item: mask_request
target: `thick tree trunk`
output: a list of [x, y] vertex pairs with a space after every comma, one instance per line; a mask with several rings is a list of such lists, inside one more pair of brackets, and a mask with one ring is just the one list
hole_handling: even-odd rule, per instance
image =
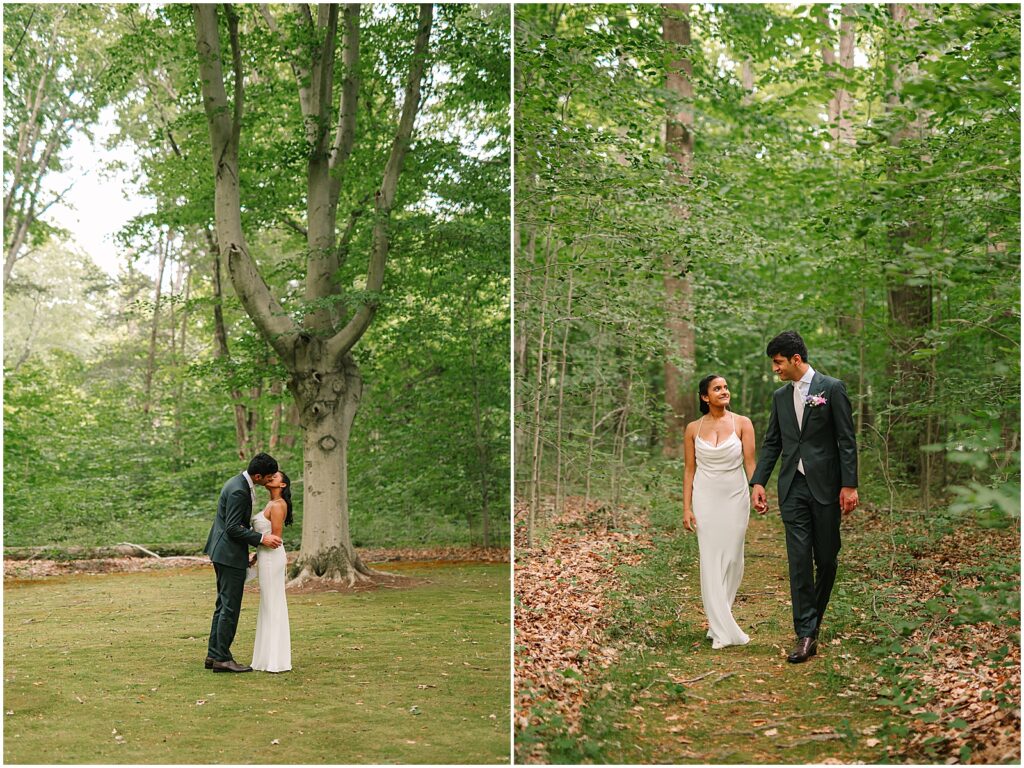
[[[890, 274], [887, 287], [892, 353], [889, 363], [889, 375], [895, 383], [894, 400], [897, 421], [890, 430], [889, 455], [898, 457], [905, 476], [916, 479], [923, 499], [929, 495], [924, 486], [930, 481], [928, 454], [920, 449], [930, 441], [928, 416], [916, 413], [922, 403], [930, 407], [929, 393], [933, 391], [930, 365], [915, 358], [914, 353], [926, 345], [925, 334], [933, 325], [933, 298], [931, 281], [923, 283], [914, 268], [901, 268]], [[931, 232], [920, 221], [925, 217], [918, 214], [918, 202], [911, 198], [899, 213], [900, 221], [890, 227], [889, 236], [893, 261], [900, 266], [906, 262], [906, 246], [925, 246], [931, 239]], [[895, 148], [907, 140], [924, 139], [927, 128], [923, 111], [919, 110], [914, 119], [890, 135], [889, 143]], [[889, 10], [894, 20], [907, 29], [915, 27], [925, 10], [923, 5], [889, 4]], [[908, 76], [912, 77], [919, 67], [914, 61], [903, 70], [901, 61], [894, 65], [894, 88], [887, 101], [890, 110], [900, 106], [902, 83]], [[893, 165], [888, 172], [896, 181], [902, 169]]]
[[376, 573], [363, 564], [351, 543], [348, 508], [347, 458], [350, 433], [362, 397], [363, 383], [356, 362], [347, 355], [341, 370], [306, 370], [293, 373], [288, 385], [299, 407], [303, 436], [303, 509], [318, 510], [318, 514], [304, 515], [300, 555], [291, 568], [292, 585], [300, 585], [312, 577], [344, 582], [351, 586]]
[[[697, 397], [693, 383], [695, 368], [695, 337], [692, 319], [692, 287], [687, 276], [689, 265], [677, 261], [671, 253], [663, 256], [666, 325], [671, 341], [664, 366], [666, 416], [663, 452], [667, 458], [680, 458], [683, 454], [683, 434], [686, 423], [697, 414]], [[663, 37], [668, 46], [669, 63], [665, 86], [681, 104], [666, 122], [666, 148], [676, 165], [679, 179], [684, 183], [688, 181], [693, 152], [693, 108], [685, 102], [693, 97], [692, 62], [676, 49], [690, 45], [689, 3], [676, 4], [663, 4]], [[679, 217], [681, 234], [690, 215], [685, 207], [676, 206], [674, 212]]]

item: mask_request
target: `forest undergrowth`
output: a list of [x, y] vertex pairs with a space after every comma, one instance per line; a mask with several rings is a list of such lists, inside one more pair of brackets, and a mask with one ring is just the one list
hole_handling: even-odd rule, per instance
[[696, 539], [681, 534], [675, 501], [611, 512], [606, 504], [569, 497], [557, 516], [549, 500], [544, 530], [533, 548], [516, 548], [516, 749], [519, 762], [606, 763], [799, 763], [900, 762], [1017, 763], [1020, 758], [1019, 528], [1014, 524], [989, 528], [969, 516], [862, 508], [844, 523], [840, 573], [822, 632], [819, 656], [798, 667], [785, 662], [792, 636], [783, 527], [776, 515], [752, 516], [747, 534], [746, 571], [733, 613], [752, 638], [748, 646], [712, 652], [701, 605]]

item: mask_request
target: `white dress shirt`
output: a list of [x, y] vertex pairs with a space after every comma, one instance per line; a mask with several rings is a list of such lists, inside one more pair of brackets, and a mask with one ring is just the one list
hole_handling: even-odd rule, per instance
[[242, 474], [246, 481], [248, 485], [250, 490], [251, 500], [254, 506], [256, 502], [256, 496], [254, 488], [254, 483], [252, 479], [245, 469]]
[[[797, 420], [798, 428], [802, 428], [805, 408], [805, 400], [808, 395], [809, 388], [815, 372], [813, 368], [809, 366], [799, 381], [793, 382], [793, 390], [794, 404]], [[801, 474], [805, 474], [802, 459], [798, 459], [798, 470]]]

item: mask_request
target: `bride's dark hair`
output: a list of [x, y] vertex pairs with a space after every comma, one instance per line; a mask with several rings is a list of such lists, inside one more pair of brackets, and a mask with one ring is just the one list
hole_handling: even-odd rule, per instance
[[716, 374], [710, 374], [702, 379], [699, 383], [699, 409], [702, 414], [708, 414], [710, 410], [709, 404], [703, 400], [703, 397], [708, 395], [708, 389], [711, 382], [718, 378], [724, 378]]
[[284, 523], [286, 525], [291, 525], [293, 522], [293, 509], [291, 489], [291, 482], [287, 474], [281, 471], [282, 479], [286, 486], [282, 490], [282, 498], [286, 501], [287, 511]]

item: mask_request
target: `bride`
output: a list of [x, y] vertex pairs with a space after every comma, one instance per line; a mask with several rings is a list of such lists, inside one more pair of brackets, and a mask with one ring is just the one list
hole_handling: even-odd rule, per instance
[[[290, 637], [288, 613], [285, 592], [286, 567], [287, 563], [284, 545], [274, 549], [260, 546], [249, 565], [257, 564], [260, 595], [260, 603], [257, 618], [253, 657], [251, 665], [254, 670], [273, 672], [283, 672], [291, 669]], [[252, 526], [255, 531], [280, 536], [284, 525], [292, 524], [292, 507], [290, 481], [287, 475], [278, 471], [265, 486], [270, 493], [271, 499], [263, 511], [253, 517]]]
[[726, 380], [722, 376], [710, 375], [699, 381], [701, 419], [687, 425], [684, 438], [685, 461], [683, 526], [685, 530], [696, 531], [700, 556], [700, 576], [702, 599], [709, 626], [708, 635], [714, 649], [749, 643], [749, 637], [738, 626], [732, 615], [732, 606], [744, 572], [744, 539], [749, 518], [750, 498], [748, 479], [755, 470], [755, 436], [751, 419], [729, 412], [730, 394]]

